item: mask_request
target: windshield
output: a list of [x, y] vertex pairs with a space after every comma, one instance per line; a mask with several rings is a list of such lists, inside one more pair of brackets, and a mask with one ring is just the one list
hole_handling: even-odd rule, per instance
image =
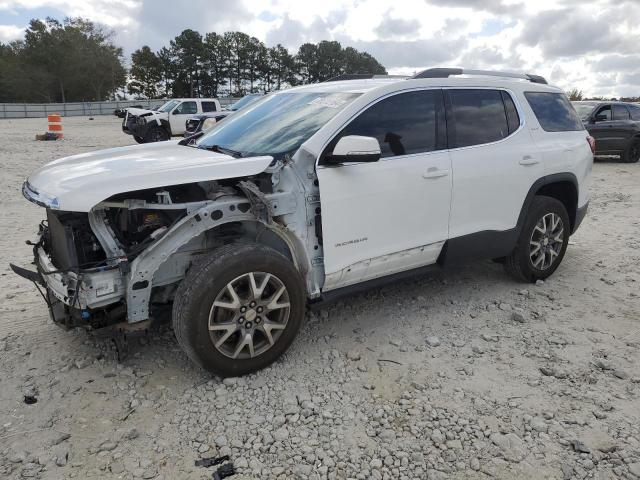
[[229, 110], [234, 111], [236, 111], [252, 103], [261, 97], [261, 95], [247, 95], [242, 98], [236, 102], [229, 106]]
[[326, 123], [347, 105], [360, 95], [359, 93], [340, 93], [303, 92], [299, 93], [283, 93], [270, 96], [250, 108], [245, 109], [229, 118], [207, 133], [196, 143], [199, 148], [217, 147], [235, 151], [244, 156], [270, 155], [280, 159], [287, 153], [292, 154]]
[[574, 108], [578, 114], [582, 119], [586, 118], [591, 113], [594, 108], [595, 104], [588, 104], [582, 103], [572, 102]]
[[179, 102], [178, 100], [170, 100], [163, 105], [157, 109], [157, 111], [164, 112], [168, 112], [174, 108]]

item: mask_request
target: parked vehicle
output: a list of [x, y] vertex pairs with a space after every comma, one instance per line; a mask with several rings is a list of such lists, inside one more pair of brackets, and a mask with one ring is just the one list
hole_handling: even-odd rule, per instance
[[245, 107], [250, 105], [261, 98], [263, 98], [263, 94], [248, 94], [227, 108], [217, 112], [212, 112], [195, 115], [187, 119], [185, 127], [186, 129], [184, 136], [191, 136], [201, 131], [209, 129], [217, 123], [226, 118], [230, 115]]
[[132, 108], [143, 109], [142, 105], [130, 105], [132, 106], [119, 108], [114, 110], [114, 115], [119, 118], [124, 118], [126, 114], [128, 108]]
[[588, 131], [596, 139], [596, 155], [619, 155], [624, 162], [632, 163], [640, 161], [640, 105], [631, 103], [617, 102], [581, 101], [572, 103], [581, 117]]
[[172, 322], [179, 343], [194, 362], [223, 376], [246, 374], [271, 364], [289, 347], [302, 323], [307, 304], [460, 261], [486, 258], [499, 260], [514, 277], [527, 283], [546, 278], [559, 267], [570, 239], [587, 212], [594, 143], [564, 93], [536, 75], [431, 68], [408, 79], [382, 78], [321, 83], [274, 93], [253, 108], [245, 109], [198, 139], [110, 149], [56, 160], [30, 175], [23, 187], [24, 197], [46, 208], [47, 222], [41, 225], [34, 249], [36, 273], [11, 265], [16, 273], [44, 285], [52, 319], [62, 326], [110, 327], [123, 330], [146, 327], [157, 311], [172, 303]]
[[133, 136], [138, 143], [148, 143], [168, 140], [173, 136], [183, 135], [185, 131], [185, 123], [188, 118], [197, 113], [210, 112], [218, 112], [222, 109], [217, 99], [206, 99], [185, 98], [170, 100], [156, 110], [152, 110], [129, 108], [123, 121], [122, 128], [123, 132]]

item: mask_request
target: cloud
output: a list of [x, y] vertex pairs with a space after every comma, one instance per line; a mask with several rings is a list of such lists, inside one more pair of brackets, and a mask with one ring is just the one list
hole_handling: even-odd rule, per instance
[[461, 53], [466, 41], [461, 37], [452, 39], [441, 37], [436, 37], [431, 39], [406, 41], [392, 40], [358, 41], [350, 41], [344, 38], [340, 39], [342, 43], [367, 52], [371, 54], [388, 69], [403, 68], [403, 74], [407, 68], [417, 70], [424, 68], [432, 67], [453, 62]]
[[53, 16], [57, 16], [60, 12], [67, 16], [82, 17], [98, 22], [110, 27], [130, 25], [135, 22], [134, 18], [139, 8], [139, 0], [109, 0], [108, 2], [95, 0], [0, 0], [0, 13], [4, 11], [13, 16], [19, 15], [21, 11], [38, 10], [46, 9], [53, 10]]
[[600, 72], [613, 71], [623, 71], [625, 72], [637, 70], [640, 66], [640, 55], [630, 55], [610, 54], [606, 54], [599, 60], [592, 63], [593, 69]]
[[[256, 16], [240, 1], [224, 1], [190, 0], [188, 4], [188, 8], [177, 11], [178, 4], [173, 0], [142, 0], [138, 16], [139, 30], [135, 33], [138, 40], [138, 48], [143, 43], [157, 49], [168, 44], [171, 39], [186, 29], [191, 29], [204, 34], [208, 32], [215, 31], [220, 33], [229, 30], [243, 30]], [[128, 36], [134, 32], [127, 32]]]
[[16, 40], [21, 39], [24, 35], [24, 28], [14, 25], [0, 25], [0, 42], [7, 43]]
[[614, 24], [608, 21], [609, 15], [604, 14], [593, 16], [581, 10], [569, 9], [563, 9], [543, 12], [527, 20], [520, 40], [530, 46], [538, 46], [544, 55], [550, 57], [569, 57], [595, 53], [624, 52], [632, 51], [637, 48], [637, 43], [640, 39], [638, 35], [629, 35], [613, 28]]
[[342, 26], [347, 17], [347, 11], [342, 9], [329, 12], [328, 17], [324, 19], [318, 15], [314, 16], [310, 23], [306, 24], [300, 20], [294, 19], [285, 13], [282, 18], [280, 24], [271, 29], [267, 34], [265, 40], [268, 46], [280, 44], [290, 49], [296, 49], [302, 44], [308, 42], [316, 42], [333, 39], [334, 35], [334, 30]]
[[444, 2], [441, 0], [424, 0], [428, 3], [438, 6], [460, 8], [465, 8], [477, 11], [487, 11], [495, 14], [502, 15], [518, 13], [522, 12], [524, 8], [524, 4], [520, 2], [513, 2], [501, 0], [448, 0]]
[[81, 16], [106, 25], [115, 31], [114, 42], [123, 47], [126, 55], [145, 44], [156, 50], [165, 45], [184, 29], [191, 28], [202, 33], [241, 30], [260, 39], [270, 46], [280, 43], [294, 53], [302, 43], [332, 40], [371, 53], [392, 73], [407, 73], [433, 66], [457, 66], [488, 69], [519, 70], [542, 74], [565, 89], [579, 88], [589, 95], [619, 96], [633, 91], [640, 96], [640, 54], [637, 47], [640, 42], [640, 1], [636, 0], [491, 0], [409, 0], [391, 3], [387, 0], [324, 0], [320, 2], [303, 2], [296, 0], [191, 0], [186, 4], [170, 0], [0, 0], [0, 41], [5, 42], [20, 38], [30, 18]]
[[374, 30], [380, 38], [398, 37], [414, 35], [420, 30], [421, 24], [417, 19], [412, 19], [392, 18], [387, 15], [382, 21]]

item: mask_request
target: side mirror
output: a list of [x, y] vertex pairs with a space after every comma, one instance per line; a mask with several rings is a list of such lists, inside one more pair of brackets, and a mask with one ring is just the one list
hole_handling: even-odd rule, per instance
[[326, 156], [326, 162], [330, 164], [356, 163], [375, 162], [381, 158], [381, 151], [379, 143], [377, 139], [373, 137], [352, 135], [342, 137], [337, 143], [332, 153]]

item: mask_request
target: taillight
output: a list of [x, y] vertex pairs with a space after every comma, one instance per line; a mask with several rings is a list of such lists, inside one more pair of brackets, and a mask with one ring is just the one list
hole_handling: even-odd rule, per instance
[[594, 155], [595, 153], [596, 146], [596, 142], [595, 138], [589, 135], [586, 138], [586, 139], [589, 144], [591, 150]]

